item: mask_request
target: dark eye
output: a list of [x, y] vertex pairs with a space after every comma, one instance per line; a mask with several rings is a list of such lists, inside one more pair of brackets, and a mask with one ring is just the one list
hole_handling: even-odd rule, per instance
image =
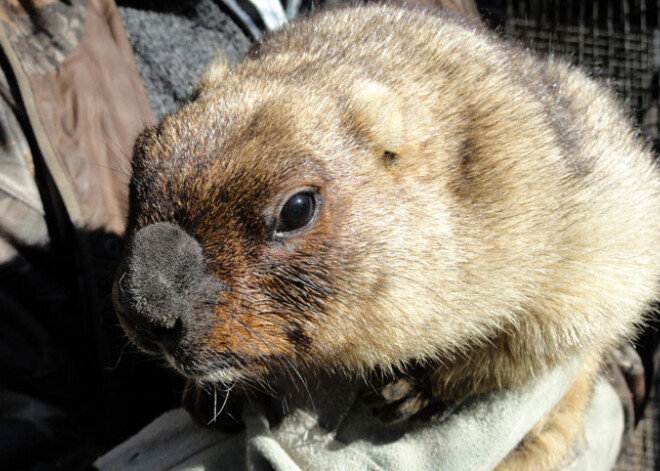
[[288, 199], [281, 209], [278, 220], [276, 231], [282, 233], [291, 232], [302, 228], [309, 224], [315, 216], [316, 208], [316, 199], [314, 193], [307, 191], [295, 194]]

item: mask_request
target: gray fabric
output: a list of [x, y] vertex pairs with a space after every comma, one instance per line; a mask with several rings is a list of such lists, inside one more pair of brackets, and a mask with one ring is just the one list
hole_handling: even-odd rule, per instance
[[[521, 390], [500, 392], [465, 405], [457, 410], [446, 421], [430, 426], [415, 426], [410, 424], [384, 425], [374, 420], [368, 408], [351, 400], [352, 406], [346, 407], [338, 403], [337, 398], [351, 396], [350, 385], [328, 384], [314, 392], [314, 411], [308, 406], [300, 407], [287, 416], [279, 426], [271, 428], [266, 418], [257, 410], [251, 409], [245, 414], [246, 430], [233, 436], [195, 425], [184, 410], [177, 409], [162, 416], [134, 437], [99, 459], [96, 464], [100, 471], [141, 470], [216, 471], [248, 469], [253, 470], [275, 469], [284, 471], [307, 469], [336, 470], [459, 470], [481, 471], [490, 470], [509, 453], [538, 419], [562, 397], [575, 376], [576, 367], [558, 368]], [[602, 471], [610, 469], [617, 454], [623, 421], [618, 398], [606, 381], [600, 379], [589, 415], [587, 443], [583, 444], [570, 467], [570, 471]]]
[[597, 382], [591, 407], [588, 413], [584, 438], [577, 451], [575, 459], [564, 471], [592, 471], [611, 470], [615, 465], [620, 450], [624, 428], [624, 414], [619, 397], [608, 381], [601, 377]]
[[250, 42], [247, 37], [213, 0], [187, 0], [180, 2], [167, 1], [139, 2], [131, 2], [131, 6], [125, 6], [119, 1], [119, 10], [133, 48], [137, 62], [154, 114], [158, 120], [177, 109], [189, 96], [199, 77], [211, 60], [220, 54], [230, 63], [237, 61], [247, 52]]

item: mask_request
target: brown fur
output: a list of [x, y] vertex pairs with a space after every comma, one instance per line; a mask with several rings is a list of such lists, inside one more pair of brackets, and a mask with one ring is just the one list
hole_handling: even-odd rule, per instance
[[[131, 194], [131, 230], [159, 221], [174, 221], [202, 244], [210, 269], [227, 288], [218, 294], [213, 320], [199, 328], [192, 354], [204, 371], [198, 379], [231, 381], [264, 378], [270, 373], [292, 368], [305, 372], [318, 368], [364, 375], [377, 368], [394, 371], [417, 361], [432, 367], [432, 396], [452, 400], [520, 385], [553, 366], [578, 356], [589, 360], [567, 396], [502, 465], [501, 469], [552, 469], [562, 462], [580, 432], [592, 381], [603, 353], [631, 334], [656, 292], [660, 273], [660, 181], [648, 149], [638, 139], [609, 92], [560, 60], [541, 60], [495, 39], [475, 26], [448, 17], [377, 6], [332, 11], [299, 21], [266, 39], [245, 61], [231, 69], [217, 63], [206, 75], [190, 104], [141, 136], [136, 146]], [[292, 192], [303, 187], [317, 188], [323, 201], [316, 222], [303, 234], [284, 240], [270, 239], [268, 220]], [[234, 354], [238, 367], [218, 369], [214, 358], [219, 352]]]

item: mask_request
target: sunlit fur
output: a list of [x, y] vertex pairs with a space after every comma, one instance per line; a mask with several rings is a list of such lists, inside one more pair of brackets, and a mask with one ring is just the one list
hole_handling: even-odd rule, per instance
[[[174, 221], [202, 243], [211, 269], [224, 284], [212, 316], [199, 324], [195, 349], [186, 353], [211, 377], [231, 379], [216, 354], [234, 352], [242, 375], [267, 381], [268, 373], [294, 369], [304, 375], [315, 368], [365, 375], [376, 367], [386, 370], [417, 360], [434, 366], [434, 393], [451, 401], [522, 384], [548, 368], [579, 356], [586, 363], [571, 392], [502, 465], [503, 469], [550, 469], [559, 466], [580, 432], [593, 378], [606, 351], [633, 332], [656, 293], [660, 270], [660, 182], [652, 157], [608, 91], [559, 59], [539, 59], [477, 27], [448, 17], [377, 6], [332, 10], [297, 22], [265, 39], [243, 62], [230, 68], [218, 63], [207, 73], [190, 104], [141, 136], [136, 145], [131, 188], [131, 230], [159, 220]], [[268, 238], [268, 222], [283, 199], [298, 187], [318, 187], [322, 203], [317, 220], [302, 234], [277, 242]]]

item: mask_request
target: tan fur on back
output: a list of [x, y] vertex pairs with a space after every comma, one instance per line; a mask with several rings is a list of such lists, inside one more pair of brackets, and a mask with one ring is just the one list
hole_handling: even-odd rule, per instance
[[[448, 17], [377, 6], [328, 11], [298, 22], [266, 39], [242, 64], [229, 68], [219, 63], [208, 72], [192, 103], [143, 136], [136, 148], [139, 165], [159, 165], [174, 178], [167, 187], [173, 205], [187, 215], [178, 223], [201, 241], [214, 269], [237, 290], [218, 301], [216, 326], [199, 339], [204, 356], [224, 350], [261, 358], [283, 356], [301, 368], [321, 368], [365, 375], [374, 368], [394, 369], [414, 360], [435, 364], [434, 393], [456, 401], [474, 394], [521, 385], [546, 369], [579, 355], [588, 364], [571, 394], [533, 440], [537, 457], [510, 469], [525, 469], [535, 462], [558, 466], [579, 432], [593, 377], [606, 350], [634, 333], [645, 309], [656, 296], [660, 277], [660, 178], [649, 153], [608, 91], [561, 60], [536, 58], [491, 36], [477, 26]], [[240, 215], [228, 204], [261, 190], [252, 206], [265, 209], [279, 195], [305, 185], [319, 186], [324, 201], [315, 225], [295, 242], [260, 249], [286, 264], [317, 257], [309, 270], [324, 270], [309, 283], [329, 282], [328, 292], [309, 316], [295, 314], [298, 327], [312, 340], [302, 351], [283, 338], [281, 325], [295, 317], [283, 306], [274, 318], [244, 313], [238, 300], [273, 309], [263, 291], [285, 289], [278, 281], [255, 275], [240, 237]], [[151, 210], [136, 210], [137, 228], [158, 219]], [[260, 375], [274, 365], [257, 359], [244, 376]], [[551, 434], [564, 424], [565, 443], [558, 444]]]

